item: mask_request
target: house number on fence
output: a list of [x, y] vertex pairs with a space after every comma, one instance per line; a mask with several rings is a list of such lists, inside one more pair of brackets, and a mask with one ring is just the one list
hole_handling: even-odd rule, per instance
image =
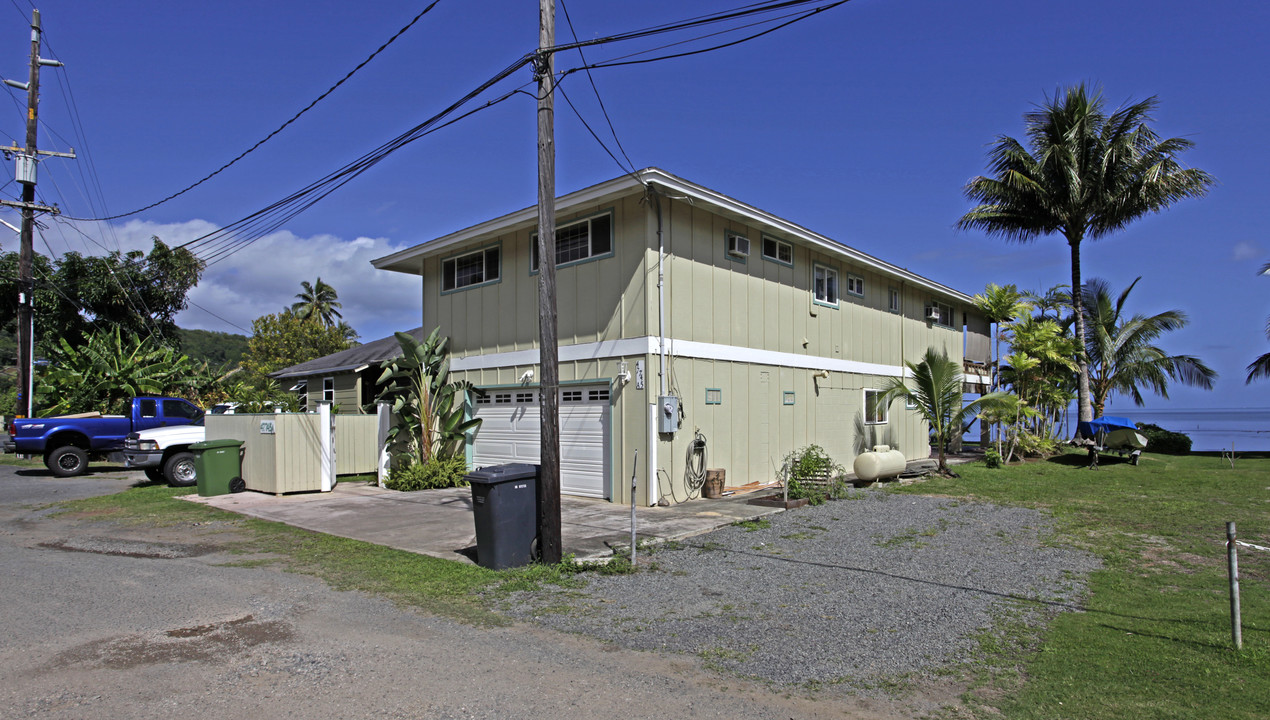
[[275, 434], [275, 422], [272, 420], [262, 420], [260, 423], [260, 434]]

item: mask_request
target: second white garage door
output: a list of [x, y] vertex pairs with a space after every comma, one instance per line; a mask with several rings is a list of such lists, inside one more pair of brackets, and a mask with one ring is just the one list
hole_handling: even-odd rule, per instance
[[[602, 498], [609, 497], [608, 489], [610, 404], [608, 386], [568, 387], [561, 390], [559, 399], [561, 468], [561, 491], [565, 494]], [[475, 416], [483, 421], [473, 440], [473, 466], [478, 467], [508, 463], [538, 463], [540, 459], [540, 408], [537, 388], [520, 389], [490, 389], [476, 399]]]

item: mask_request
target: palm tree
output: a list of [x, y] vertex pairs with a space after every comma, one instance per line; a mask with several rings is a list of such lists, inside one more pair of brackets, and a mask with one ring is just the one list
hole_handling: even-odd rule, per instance
[[1179, 310], [1170, 310], [1147, 317], [1138, 313], [1128, 317], [1124, 310], [1128, 297], [1140, 278], [1133, 281], [1113, 302], [1110, 286], [1101, 279], [1090, 279], [1083, 288], [1083, 303], [1088, 331], [1086, 348], [1089, 360], [1092, 401], [1097, 416], [1101, 416], [1107, 401], [1114, 392], [1130, 396], [1138, 406], [1145, 404], [1140, 391], [1144, 386], [1167, 400], [1168, 380], [1210, 390], [1216, 373], [1195, 356], [1170, 354], [1151, 343], [1165, 333], [1184, 328], [1188, 322], [1186, 314]]
[[[1250, 384], [1253, 380], [1261, 378], [1270, 378], [1270, 353], [1266, 353], [1259, 357], [1247, 367], [1248, 374], [1246, 380], [1246, 384]], [[1262, 267], [1258, 274], [1270, 276], [1270, 263]], [[1267, 318], [1266, 331], [1267, 339], [1270, 339], [1270, 318]]]
[[308, 281], [301, 281], [302, 291], [296, 295], [298, 302], [292, 304], [291, 309], [301, 319], [312, 319], [319, 320], [327, 327], [333, 326], [342, 315], [338, 310], [342, 305], [338, 302], [336, 291], [318, 277], [315, 283], [311, 285]]
[[[1083, 84], [1059, 92], [1024, 116], [1027, 145], [1009, 136], [998, 136], [989, 153], [989, 167], [994, 177], [975, 176], [963, 189], [968, 198], [979, 203], [957, 222], [960, 229], [976, 229], [1025, 244], [1040, 236], [1061, 233], [1069, 244], [1071, 256], [1071, 288], [1082, 288], [1080, 247], [1083, 240], [1105, 237], [1149, 213], [1159, 212], [1181, 199], [1205, 195], [1215, 180], [1203, 170], [1183, 168], [1176, 157], [1194, 144], [1182, 138], [1162, 139], [1148, 124], [1159, 101], [1153, 97], [1106, 114], [1100, 92], [1090, 93]], [[1092, 420], [1088, 359], [1077, 355], [1079, 419]], [[1073, 293], [1073, 315], [1079, 348], [1087, 344], [1081, 293]]]
[[912, 377], [910, 388], [902, 378], [891, 378], [880, 399], [884, 406], [901, 397], [910, 399], [931, 429], [938, 448], [938, 465], [940, 473], [949, 475], [945, 449], [950, 438], [964, 429], [966, 420], [973, 417], [982, 410], [1001, 402], [1006, 393], [998, 392], [990, 393], [964, 405], [962, 391], [962, 367], [943, 351], [928, 348], [923, 359], [917, 363], [906, 363]]
[[1000, 342], [1002, 338], [1002, 323], [1015, 319], [1031, 310], [1031, 305], [1024, 301], [1024, 295], [1012, 284], [1001, 286], [989, 282], [983, 294], [978, 294], [973, 297], [976, 306], [984, 315], [989, 322], [998, 325], [994, 337], [995, 341], [992, 390], [997, 390], [1000, 386], [999, 369], [1000, 361]]

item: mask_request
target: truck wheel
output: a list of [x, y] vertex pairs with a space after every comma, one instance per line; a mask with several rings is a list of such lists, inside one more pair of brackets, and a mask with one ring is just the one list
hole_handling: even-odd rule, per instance
[[165, 462], [163, 472], [167, 480], [172, 486], [181, 487], [196, 485], [195, 460], [193, 453], [187, 452], [179, 452], [174, 454]]
[[145, 468], [144, 471], [147, 478], [153, 483], [165, 482], [165, 478], [162, 472], [161, 468]]
[[48, 454], [45, 461], [46, 466], [55, 477], [70, 477], [82, 474], [86, 471], [88, 463], [88, 455], [83, 449], [72, 445], [57, 448]]

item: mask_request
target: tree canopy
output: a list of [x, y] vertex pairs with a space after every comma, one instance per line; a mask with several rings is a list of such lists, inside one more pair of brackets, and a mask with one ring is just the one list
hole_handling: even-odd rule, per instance
[[[1215, 181], [1206, 171], [1183, 167], [1177, 157], [1193, 144], [1182, 138], [1163, 139], [1149, 125], [1158, 102], [1155, 96], [1107, 114], [1101, 94], [1080, 84], [1060, 91], [1024, 116], [1026, 143], [1002, 134], [989, 149], [989, 176], [974, 177], [963, 189], [967, 197], [978, 203], [957, 222], [961, 229], [976, 229], [1024, 244], [1057, 232], [1066, 238], [1071, 252], [1071, 288], [1082, 288], [1080, 250], [1083, 239], [1098, 239], [1120, 230], [1145, 215], [1158, 212], [1182, 199], [1203, 196]], [[1087, 359], [1077, 355], [1079, 419], [1093, 419]], [[1079, 347], [1085, 347], [1086, 337], [1081, 292], [1073, 293], [1075, 332]]]
[[334, 288], [323, 282], [319, 276], [313, 285], [306, 281], [301, 281], [302, 291], [295, 296], [298, 301], [292, 304], [291, 309], [300, 319], [318, 320], [324, 325], [330, 327], [336, 325], [336, 321], [343, 317], [337, 308], [343, 307], [338, 300], [338, 295]]
[[263, 376], [280, 369], [328, 355], [352, 347], [358, 334], [346, 323], [342, 322], [332, 327], [300, 318], [293, 310], [288, 309], [281, 312], [260, 317], [253, 321], [253, 334], [248, 343], [248, 348], [242, 359], [243, 368], [258, 376]]
[[[155, 236], [151, 251], [113, 251], [103, 256], [82, 255], [73, 251], [53, 260], [37, 254], [33, 258], [35, 335], [38, 355], [51, 355], [63, 339], [77, 345], [94, 333], [116, 329], [177, 347], [180, 340], [174, 317], [187, 307], [187, 292], [198, 283], [204, 264], [186, 249], [169, 247]], [[18, 252], [0, 254], [0, 331], [11, 335], [16, 332]]]

